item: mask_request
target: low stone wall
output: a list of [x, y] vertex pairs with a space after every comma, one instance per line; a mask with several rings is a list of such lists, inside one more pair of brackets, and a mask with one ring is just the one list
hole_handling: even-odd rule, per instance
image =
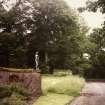
[[28, 73], [23, 72], [19, 73], [21, 72], [14, 72], [4, 71], [0, 71], [0, 84], [1, 86], [5, 85], [9, 85], [14, 83], [19, 84], [19, 85], [24, 87], [28, 89], [32, 94], [32, 96], [35, 100], [36, 99], [42, 94], [41, 87], [41, 78], [40, 73], [33, 71], [35, 72], [26, 72]]

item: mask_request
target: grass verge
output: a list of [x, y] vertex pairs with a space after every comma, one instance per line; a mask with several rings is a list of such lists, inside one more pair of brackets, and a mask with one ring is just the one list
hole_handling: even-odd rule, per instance
[[80, 76], [71, 76], [73, 75], [61, 76], [62, 77], [55, 75], [57, 76], [52, 75], [54, 76], [50, 75], [45, 75], [47, 76], [42, 76], [42, 84], [43, 96], [42, 96], [32, 105], [65, 105], [79, 95], [79, 93], [84, 85], [84, 79], [79, 77]]
[[40, 97], [37, 102], [36, 102], [32, 105], [65, 105], [66, 104], [74, 98], [71, 96], [59, 94], [49, 93], [47, 95], [43, 96]]

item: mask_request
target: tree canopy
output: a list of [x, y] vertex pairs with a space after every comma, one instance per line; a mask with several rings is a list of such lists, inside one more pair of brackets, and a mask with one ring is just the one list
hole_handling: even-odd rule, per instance
[[34, 55], [37, 50], [39, 52], [40, 60], [40, 67], [44, 68], [44, 66], [49, 67], [47, 66], [51, 66], [50, 69], [53, 68], [60, 68], [73, 69], [77, 64], [77, 63], [81, 58], [84, 51], [84, 47], [83, 45], [85, 37], [86, 31], [87, 33], [87, 28], [83, 26], [80, 25], [79, 22], [78, 16], [75, 11], [69, 8], [63, 0], [34, 0], [17, 0], [17, 1], [8, 11], [4, 8], [4, 4], [5, 5], [9, 6], [4, 2], [1, 3], [0, 8], [2, 8], [0, 12], [0, 30], [1, 28], [0, 35], [0, 61], [4, 61], [6, 63], [0, 62], [1, 66], [23, 67], [34, 67]]
[[[97, 28], [93, 30], [93, 31], [88, 37], [89, 42], [87, 47], [87, 51], [90, 56], [90, 60], [91, 68], [90, 66], [89, 71], [87, 71], [86, 75], [88, 76], [86, 77], [95, 78], [104, 78], [105, 76], [105, 65], [104, 67], [105, 63], [105, 23], [104, 25], [105, 21], [102, 26], [102, 28]], [[100, 0], [94, 1], [91, 0], [87, 2], [87, 6], [84, 8], [80, 8], [81, 11], [84, 10], [92, 11], [95, 12], [99, 10], [100, 10], [100, 12], [104, 14], [105, 12], [105, 2], [104, 0]]]

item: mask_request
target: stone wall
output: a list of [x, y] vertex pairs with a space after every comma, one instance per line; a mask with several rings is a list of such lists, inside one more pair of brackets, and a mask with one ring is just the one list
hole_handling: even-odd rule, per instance
[[5, 85], [9, 85], [15, 83], [20, 85], [26, 88], [30, 91], [32, 95], [31, 96], [35, 99], [36, 99], [42, 94], [41, 87], [41, 78], [40, 73], [33, 71], [35, 72], [26, 72], [28, 73], [23, 72], [19, 73], [21, 72], [14, 72], [4, 71], [0, 71], [0, 85], [3, 85], [1, 86]]

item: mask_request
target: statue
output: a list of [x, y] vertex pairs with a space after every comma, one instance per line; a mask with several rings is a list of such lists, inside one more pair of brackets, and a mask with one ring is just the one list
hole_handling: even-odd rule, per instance
[[39, 64], [39, 59], [38, 50], [35, 54], [35, 66], [36, 70], [39, 70], [39, 66], [38, 68]]

